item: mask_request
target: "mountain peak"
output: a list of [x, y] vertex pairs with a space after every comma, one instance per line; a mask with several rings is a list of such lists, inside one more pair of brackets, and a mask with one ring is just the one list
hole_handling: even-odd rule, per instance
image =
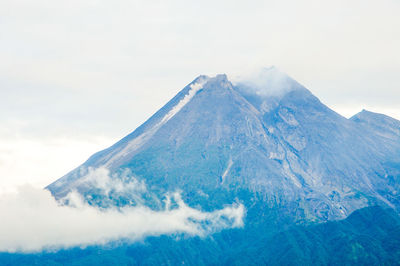
[[217, 74], [213, 79], [220, 81], [228, 81], [227, 75], [225, 74]]
[[378, 119], [385, 120], [390, 120], [399, 122], [399, 121], [391, 117], [384, 114], [374, 112], [364, 109], [362, 109], [362, 111], [356, 114], [352, 117], [350, 119], [354, 121], [364, 120], [364, 122], [367, 122], [367, 120], [375, 119], [376, 120], [380, 120]]
[[386, 138], [398, 140], [400, 136], [400, 121], [393, 118], [389, 116], [382, 114], [373, 112], [364, 109], [349, 119], [352, 121], [362, 125], [368, 128], [373, 131], [377, 134]]

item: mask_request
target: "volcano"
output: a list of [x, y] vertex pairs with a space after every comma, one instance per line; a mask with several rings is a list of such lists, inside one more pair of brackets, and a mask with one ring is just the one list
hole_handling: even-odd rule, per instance
[[[150, 188], [144, 195], [145, 203], [155, 209], [162, 208], [161, 197], [171, 191], [180, 191], [184, 200], [190, 205], [211, 211], [233, 201], [243, 202], [247, 209], [256, 216], [267, 210], [276, 210], [295, 222], [319, 222], [346, 218], [351, 212], [364, 207], [378, 205], [398, 209], [400, 202], [397, 195], [400, 175], [400, 122], [387, 116], [364, 111], [348, 119], [331, 110], [303, 86], [275, 67], [264, 69], [254, 78], [231, 83], [225, 74], [214, 77], [200, 76], [193, 81], [142, 125], [130, 134], [112, 146], [93, 155], [85, 163], [47, 187], [57, 199], [74, 190], [78, 191], [94, 204], [105, 206], [109, 204], [137, 204], [137, 198], [126, 195], [115, 197], [98, 195], [86, 180], [88, 173], [97, 169], [107, 169], [114, 178], [120, 178], [121, 173], [128, 171], [124, 181], [134, 178], [143, 182]], [[262, 211], [251, 206], [262, 206]]]

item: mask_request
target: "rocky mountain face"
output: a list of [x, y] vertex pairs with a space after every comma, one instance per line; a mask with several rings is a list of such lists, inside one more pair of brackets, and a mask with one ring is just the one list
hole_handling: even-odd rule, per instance
[[[236, 201], [243, 203], [248, 212], [245, 224], [263, 224], [270, 221], [272, 210], [275, 216], [299, 223], [343, 219], [354, 211], [367, 206], [380, 205], [397, 209], [400, 207], [399, 189], [400, 179], [400, 121], [386, 116], [364, 111], [349, 119], [344, 118], [320, 102], [310, 91], [288, 76], [275, 68], [263, 69], [256, 80], [244, 80], [232, 84], [224, 74], [215, 77], [199, 76], [142, 125], [130, 134], [109, 148], [95, 154], [79, 167], [47, 187], [55, 197], [61, 198], [71, 191], [76, 190], [83, 194], [90, 203], [105, 207], [109, 204], [121, 206], [128, 204], [145, 204], [156, 209], [163, 208], [165, 194], [178, 191], [189, 205], [206, 210], [212, 210]], [[109, 188], [107, 193], [92, 185], [98, 170], [106, 172], [111, 179], [123, 185], [132, 183], [142, 185], [143, 189], [133, 189], [131, 193], [123, 193], [117, 188]]]

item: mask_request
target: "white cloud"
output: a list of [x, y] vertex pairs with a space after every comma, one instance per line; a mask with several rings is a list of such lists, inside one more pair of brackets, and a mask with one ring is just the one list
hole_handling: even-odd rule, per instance
[[297, 85], [288, 75], [277, 68], [273, 66], [269, 67], [258, 69], [247, 74], [241, 76], [237, 76], [232, 78], [234, 84], [247, 86], [246, 87], [247, 90], [251, 90], [251, 92], [261, 96], [278, 96], [283, 95], [288, 92], [294, 89]]
[[131, 242], [143, 239], [147, 236], [171, 235], [184, 233], [190, 236], [205, 236], [216, 231], [243, 226], [244, 205], [234, 204], [212, 212], [204, 212], [190, 207], [185, 204], [177, 193], [172, 194], [173, 199], [177, 202], [178, 208], [170, 209], [166, 203], [166, 209], [159, 211], [152, 210], [142, 205], [133, 207], [99, 209], [89, 205], [83, 201], [79, 194], [73, 192], [68, 195], [69, 206], [62, 205], [53, 198], [49, 191], [27, 185], [18, 188], [17, 192], [0, 194], [0, 212], [2, 216], [0, 223], [0, 251], [11, 252], [36, 252], [46, 249], [55, 249], [98, 244], [102, 245], [112, 241], [124, 241]]
[[104, 194], [108, 196], [111, 191], [122, 195], [125, 194], [132, 194], [145, 193], [147, 190], [144, 180], [139, 181], [134, 177], [129, 169], [124, 169], [126, 170], [119, 174], [113, 174], [110, 178], [110, 171], [106, 168], [103, 167], [99, 168], [88, 168], [88, 174], [79, 179], [78, 182], [80, 184], [84, 184], [90, 187], [95, 187], [100, 189]]

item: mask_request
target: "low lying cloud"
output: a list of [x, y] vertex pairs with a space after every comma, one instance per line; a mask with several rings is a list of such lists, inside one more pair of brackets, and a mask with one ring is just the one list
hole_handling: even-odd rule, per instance
[[[21, 187], [15, 192], [0, 194], [0, 212], [2, 216], [0, 223], [0, 251], [7, 252], [39, 252], [43, 250], [54, 250], [76, 246], [101, 245], [114, 241], [134, 242], [149, 236], [180, 234], [203, 237], [214, 232], [229, 228], [235, 228], [243, 226], [244, 206], [236, 203], [212, 212], [204, 212], [190, 207], [183, 202], [178, 193], [172, 193], [167, 198], [164, 210], [156, 211], [142, 205], [102, 209], [90, 205], [76, 192], [71, 192], [65, 199], [69, 204], [63, 205], [53, 197], [49, 191], [26, 185]], [[97, 183], [106, 188], [110, 187], [119, 188], [121, 184], [110, 185], [110, 179], [103, 178]], [[172, 209], [168, 203], [172, 199], [178, 206]], [[141, 182], [135, 183], [140, 189], [144, 189]], [[94, 179], [93, 175], [88, 179]]]
[[[89, 188], [96, 188], [99, 193], [107, 197], [120, 197], [129, 198], [133, 200], [138, 203], [144, 203], [142, 198], [143, 194], [147, 192], [147, 187], [144, 180], [138, 180], [132, 173], [129, 169], [125, 169], [119, 173], [110, 173], [110, 170], [104, 167], [94, 168], [90, 166], [87, 170], [87, 174], [82, 177], [76, 181], [73, 185], [76, 186], [85, 186]], [[60, 185], [64, 184], [61, 181]]]

